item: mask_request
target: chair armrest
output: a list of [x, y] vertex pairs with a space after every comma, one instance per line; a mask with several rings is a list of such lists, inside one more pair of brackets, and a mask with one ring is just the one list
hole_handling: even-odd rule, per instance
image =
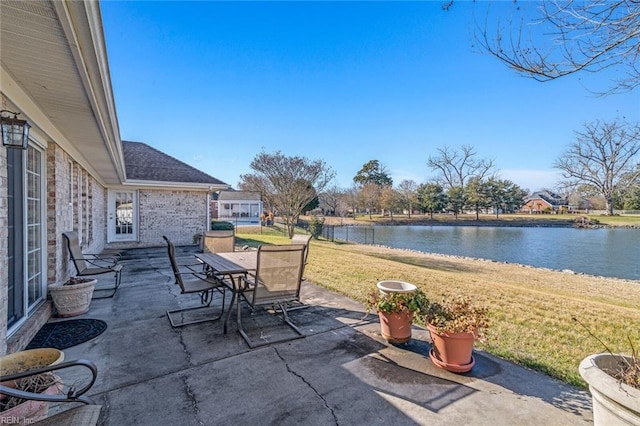
[[17, 380], [33, 376], [44, 373], [52, 372], [74, 367], [82, 367], [88, 369], [91, 374], [91, 378], [90, 382], [79, 389], [72, 385], [65, 394], [51, 395], [24, 391], [1, 385], [0, 386], [0, 393], [10, 396], [31, 400], [54, 402], [81, 402], [87, 404], [93, 404], [89, 397], [83, 396], [93, 385], [97, 378], [97, 367], [93, 362], [83, 359], [79, 359], [58, 364], [3, 376], [0, 376], [0, 382]]
[[89, 258], [82, 257], [84, 258], [76, 258], [75, 261], [82, 260], [93, 266], [97, 267], [106, 268], [110, 268], [115, 266], [118, 264], [118, 260], [113, 258], [111, 259], [113, 260], [104, 260], [97, 258], [93, 257]]
[[83, 253], [83, 256], [90, 256], [96, 260], [101, 260], [101, 261], [117, 263], [120, 260], [121, 256], [119, 255], [106, 255], [90, 253]]

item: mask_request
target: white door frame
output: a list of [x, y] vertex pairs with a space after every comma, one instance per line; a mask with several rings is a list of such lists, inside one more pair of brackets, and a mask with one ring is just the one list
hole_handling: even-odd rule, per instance
[[[107, 242], [137, 241], [138, 237], [138, 191], [129, 189], [108, 189], [107, 206]], [[118, 222], [118, 213], [116, 207], [116, 203], [127, 197], [131, 203], [131, 209], [128, 213], [125, 208], [125, 223], [122, 223], [122, 216]], [[131, 223], [126, 223], [128, 220]]]

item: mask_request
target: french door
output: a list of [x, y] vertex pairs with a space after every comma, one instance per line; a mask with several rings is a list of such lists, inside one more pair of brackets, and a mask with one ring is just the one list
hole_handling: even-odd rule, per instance
[[46, 295], [45, 252], [45, 207], [44, 192], [45, 180], [43, 151], [31, 146], [26, 151], [7, 148], [8, 230], [8, 322], [9, 330], [16, 327]]
[[108, 242], [129, 241], [135, 241], [137, 238], [137, 220], [138, 216], [137, 201], [137, 191], [115, 190], [108, 190]]

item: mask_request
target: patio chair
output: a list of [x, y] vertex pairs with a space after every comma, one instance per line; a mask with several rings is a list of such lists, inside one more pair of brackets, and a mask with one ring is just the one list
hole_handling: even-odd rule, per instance
[[[311, 235], [295, 234], [291, 239], [291, 244], [302, 244], [305, 246], [304, 253], [304, 264], [306, 267], [308, 255], [309, 249], [309, 243], [312, 237]], [[304, 282], [305, 278], [303, 278]]]
[[113, 287], [103, 288], [97, 288], [96, 291], [111, 291], [110, 294], [102, 296], [94, 296], [93, 299], [111, 298], [115, 295], [120, 285], [121, 279], [121, 272], [123, 265], [118, 262], [118, 257], [108, 256], [104, 256], [97, 254], [83, 253], [80, 247], [77, 232], [72, 231], [62, 233], [70, 255], [70, 258], [75, 267], [77, 276], [87, 276], [113, 273], [115, 277], [115, 283]]
[[[28, 401], [63, 402], [75, 402], [84, 404], [58, 413], [38, 421], [37, 424], [42, 426], [53, 425], [76, 425], [91, 426], [97, 424], [102, 406], [96, 404], [84, 394], [88, 392], [95, 382], [97, 377], [97, 367], [93, 362], [80, 359], [13, 374], [0, 376], [0, 391], [3, 397], [14, 397], [24, 399]], [[90, 372], [91, 376], [88, 383], [79, 388], [76, 380], [72, 385], [64, 386], [63, 392], [59, 394], [34, 393], [3, 385], [1, 383], [8, 383], [24, 379], [28, 379], [40, 374], [53, 372], [77, 367], [85, 368]]]
[[219, 230], [215, 231], [208, 231], [203, 234], [203, 251], [205, 252], [214, 253], [231, 252], [235, 251], [235, 236], [233, 230]]
[[[210, 273], [203, 271], [199, 271], [193, 268], [194, 265], [178, 265], [175, 255], [175, 245], [165, 236], [162, 237], [167, 242], [168, 254], [174, 275], [176, 284], [180, 286], [181, 294], [198, 294], [200, 297], [201, 306], [185, 308], [167, 311], [167, 315], [173, 328], [192, 324], [219, 320], [222, 316], [224, 312], [226, 292], [226, 286], [222, 279]], [[210, 318], [204, 318], [195, 320], [178, 322], [174, 320], [172, 315], [190, 311], [197, 311], [209, 308], [213, 299], [213, 292], [218, 290], [222, 295], [222, 300], [221, 311], [218, 317]], [[203, 264], [196, 264], [200, 266]]]
[[[257, 266], [255, 275], [241, 277], [238, 291], [239, 295], [237, 303], [237, 319], [239, 332], [250, 347], [254, 348], [268, 344], [305, 337], [298, 327], [290, 320], [287, 310], [287, 303], [299, 300], [300, 289], [304, 259], [305, 246], [301, 244], [292, 244], [290, 245], [262, 245], [258, 248], [257, 261]], [[256, 342], [250, 339], [242, 325], [242, 317], [241, 300], [246, 301], [253, 311], [258, 307], [277, 307], [282, 314], [283, 321], [295, 331], [296, 335], [271, 341]]]

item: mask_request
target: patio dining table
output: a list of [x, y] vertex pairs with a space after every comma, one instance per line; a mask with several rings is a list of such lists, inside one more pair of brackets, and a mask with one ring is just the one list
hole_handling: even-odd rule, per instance
[[253, 250], [249, 251], [232, 252], [216, 253], [199, 253], [194, 255], [216, 274], [228, 278], [225, 282], [232, 291], [232, 297], [224, 323], [223, 329], [223, 333], [226, 334], [231, 313], [235, 300], [240, 289], [240, 277], [256, 271], [258, 251]]

